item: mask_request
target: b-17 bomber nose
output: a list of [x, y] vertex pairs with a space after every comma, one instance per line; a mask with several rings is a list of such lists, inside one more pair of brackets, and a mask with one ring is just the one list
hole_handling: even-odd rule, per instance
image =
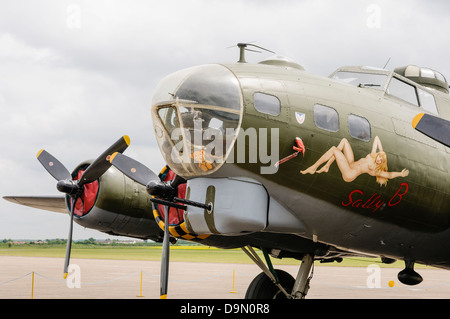
[[239, 129], [243, 111], [243, 101], [239, 82], [233, 73], [226, 67], [218, 64], [212, 64], [186, 69], [175, 73], [162, 80], [156, 89], [152, 103], [152, 116], [155, 133], [161, 151], [168, 165], [178, 174], [184, 176], [195, 176], [209, 174], [220, 168], [227, 158]]

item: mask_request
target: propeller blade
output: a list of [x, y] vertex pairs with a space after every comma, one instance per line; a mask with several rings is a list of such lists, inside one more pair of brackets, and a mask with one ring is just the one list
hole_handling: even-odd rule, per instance
[[43, 166], [57, 181], [69, 179], [73, 179], [72, 178], [70, 173], [64, 165], [53, 156], [43, 149], [38, 152], [37, 157], [39, 161]]
[[77, 200], [84, 190], [83, 185], [88, 184], [96, 180], [102, 175], [111, 167], [110, 158], [113, 153], [123, 153], [130, 144], [130, 138], [126, 135], [124, 135], [112, 145], [95, 160], [90, 164], [81, 177], [80, 180], [74, 181], [69, 171], [65, 168], [63, 164], [50, 154], [44, 150], [40, 150], [37, 155], [37, 158], [47, 171], [58, 181], [57, 185], [57, 189], [70, 197], [71, 201], [69, 233], [67, 242], [64, 269], [64, 278], [67, 279], [72, 243], [73, 225], [75, 205]]
[[450, 148], [450, 121], [427, 114], [421, 113], [414, 117], [412, 122], [412, 126], [418, 131], [424, 134], [438, 142]]
[[168, 286], [169, 264], [170, 244], [169, 239], [170, 235], [169, 230], [169, 207], [164, 205], [165, 209], [165, 213], [164, 220], [165, 225], [164, 230], [164, 236], [162, 249], [161, 268], [160, 299], [167, 299]]
[[76, 202], [77, 198], [73, 197], [72, 196], [71, 201], [72, 203], [70, 213], [70, 217], [69, 232], [67, 241], [65, 258], [64, 269], [64, 279], [66, 279], [68, 274], [68, 269], [70, 260], [71, 248], [72, 244], [73, 226], [73, 216]]
[[122, 154], [118, 153], [114, 153], [110, 159], [111, 164], [121, 171], [124, 174], [141, 185], [145, 186], [151, 181], [160, 181], [159, 177], [152, 171], [144, 165], [133, 159]]
[[130, 138], [126, 135], [124, 135], [112, 145], [95, 160], [90, 164], [81, 177], [79, 182], [80, 186], [91, 183], [96, 180], [106, 172], [111, 166], [109, 159], [112, 154], [117, 152], [122, 154], [127, 148], [130, 144]]

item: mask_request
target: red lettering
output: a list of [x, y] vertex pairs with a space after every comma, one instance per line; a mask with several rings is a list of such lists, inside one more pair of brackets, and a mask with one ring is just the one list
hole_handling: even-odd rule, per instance
[[360, 206], [362, 202], [362, 200], [360, 199], [356, 200], [352, 205], [352, 207], [360, 207]]
[[[409, 186], [407, 183], [402, 183], [399, 189], [396, 194], [392, 197], [388, 203], [389, 208], [390, 207], [398, 205], [406, 194], [408, 192]], [[400, 192], [404, 189], [402, 188], [406, 188], [405, 189], [403, 193]], [[396, 199], [396, 200], [394, 203], [393, 201]]]
[[365, 194], [363, 192], [359, 190], [356, 190], [352, 192], [349, 195], [349, 202], [347, 203], [342, 202], [342, 205], [345, 207], [351, 205], [353, 201], [352, 196], [353, 194], [358, 193], [361, 195]]
[[375, 205], [375, 209], [372, 211], [374, 212], [378, 210], [379, 208], [383, 206], [385, 202], [383, 201], [378, 201]]
[[[386, 202], [385, 202], [381, 195], [375, 193], [367, 200], [364, 199], [364, 192], [360, 190], [354, 190], [349, 194], [348, 198], [348, 202], [341, 201], [342, 206], [346, 207], [350, 206], [356, 208], [363, 208], [375, 212], [384, 206]], [[392, 207], [398, 205], [403, 199], [403, 198], [407, 193], [409, 189], [409, 185], [406, 183], [402, 183], [400, 187], [393, 197], [389, 201], [387, 206]]]
[[373, 199], [377, 194], [375, 193], [376, 194], [372, 195], [373, 196], [369, 198], [371, 199], [367, 200], [368, 201], [364, 204], [363, 204], [362, 208], [367, 208], [365, 207], [369, 208], [367, 207], [374, 202], [372, 201]]
[[375, 208], [372, 212], [374, 212], [380, 208], [384, 203], [385, 202], [379, 199], [381, 199], [381, 195], [378, 195], [376, 192], [369, 200], [366, 204], [371, 200], [372, 200], [369, 204], [364, 207], [368, 209]]

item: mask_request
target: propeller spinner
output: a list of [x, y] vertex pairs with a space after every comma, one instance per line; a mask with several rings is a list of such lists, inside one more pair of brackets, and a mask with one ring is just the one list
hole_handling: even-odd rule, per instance
[[57, 181], [57, 190], [68, 195], [71, 199], [70, 212], [70, 218], [69, 231], [66, 250], [64, 269], [64, 278], [67, 277], [71, 251], [73, 227], [73, 218], [76, 200], [84, 193], [84, 185], [88, 184], [93, 182], [103, 175], [111, 166], [110, 159], [111, 154], [118, 152], [121, 153], [130, 145], [130, 140], [128, 136], [124, 135], [112, 145], [95, 160], [91, 163], [83, 173], [80, 179], [74, 180], [65, 166], [53, 156], [45, 150], [40, 150], [37, 155], [37, 158], [44, 167]]

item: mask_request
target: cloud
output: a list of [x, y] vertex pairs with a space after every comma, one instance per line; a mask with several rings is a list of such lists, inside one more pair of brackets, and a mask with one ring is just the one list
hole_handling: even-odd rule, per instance
[[[54, 182], [35, 159], [38, 149], [45, 148], [57, 157], [70, 169], [85, 159], [96, 157], [122, 134], [129, 134], [133, 143], [127, 153], [158, 171], [163, 163], [154, 138], [150, 114], [150, 106], [153, 90], [162, 77], [179, 69], [205, 63], [238, 61], [238, 50], [234, 44], [250, 41], [293, 59], [313, 73], [326, 76], [342, 65], [366, 65], [383, 66], [390, 57], [390, 68], [411, 63], [432, 67], [450, 76], [450, 64], [444, 35], [450, 23], [445, 16], [449, 6], [448, 2], [398, 1], [330, 1], [265, 1], [255, 0], [207, 1], [203, 0], [131, 1], [43, 1], [4, 2], [0, 6], [0, 131], [3, 139], [0, 161], [0, 195], [19, 194], [56, 194]], [[15, 206], [0, 200], [0, 237], [33, 238], [46, 232], [50, 238], [67, 234], [66, 217]], [[256, 63], [272, 54], [247, 53], [247, 61]], [[380, 11], [369, 10], [372, 4]], [[367, 24], [375, 18], [375, 26]], [[54, 223], [55, 219], [61, 222], [57, 227]]]

